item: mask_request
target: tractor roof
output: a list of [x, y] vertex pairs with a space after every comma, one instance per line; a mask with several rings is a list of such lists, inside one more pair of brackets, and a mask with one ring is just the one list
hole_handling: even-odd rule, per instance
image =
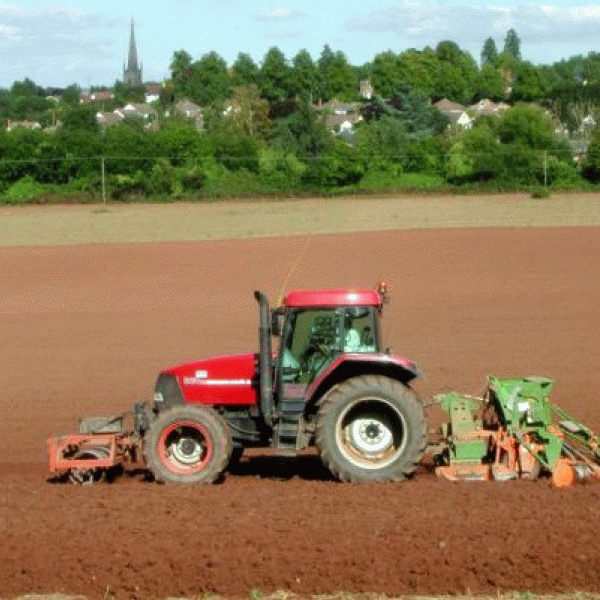
[[376, 290], [292, 290], [284, 298], [282, 304], [286, 307], [323, 306], [382, 306], [382, 297]]

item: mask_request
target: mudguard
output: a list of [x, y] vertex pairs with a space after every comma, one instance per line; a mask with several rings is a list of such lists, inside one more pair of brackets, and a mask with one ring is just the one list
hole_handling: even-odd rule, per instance
[[377, 353], [370, 354], [366, 353], [347, 353], [338, 357], [328, 365], [308, 387], [305, 394], [305, 400], [307, 404], [319, 398], [323, 391], [339, 381], [346, 379], [350, 376], [357, 376], [369, 373], [385, 375], [398, 380], [405, 384], [422, 376], [416, 363], [404, 357], [393, 355], [384, 355]]

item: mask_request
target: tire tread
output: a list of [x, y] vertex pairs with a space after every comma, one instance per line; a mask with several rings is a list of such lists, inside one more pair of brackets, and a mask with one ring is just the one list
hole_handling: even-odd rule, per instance
[[[418, 401], [412, 389], [396, 380], [382, 375], [368, 374], [352, 378], [338, 385], [327, 394], [319, 408], [315, 433], [315, 442], [323, 463], [337, 479], [347, 482], [377, 481], [382, 482], [402, 481], [413, 473], [424, 454], [427, 444], [427, 424], [422, 405]], [[395, 462], [382, 469], [381, 472], [369, 471], [367, 475], [342, 457], [337, 457], [335, 445], [331, 440], [330, 424], [333, 413], [349, 400], [364, 391], [384, 393], [390, 399], [401, 404], [410, 422], [409, 443], [405, 450]]]

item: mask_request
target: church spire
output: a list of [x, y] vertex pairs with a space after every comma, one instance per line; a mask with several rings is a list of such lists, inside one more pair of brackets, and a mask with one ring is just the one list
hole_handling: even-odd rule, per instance
[[135, 42], [134, 31], [134, 22], [132, 16], [131, 21], [131, 30], [129, 48], [128, 60], [127, 69], [133, 69], [138, 70], [137, 58], [137, 54]]
[[124, 69], [124, 77], [123, 77], [125, 85], [131, 87], [136, 87], [142, 84], [142, 72], [141, 65], [138, 66], [137, 52], [136, 48], [134, 32], [134, 22], [132, 16], [131, 21], [131, 30], [127, 65]]

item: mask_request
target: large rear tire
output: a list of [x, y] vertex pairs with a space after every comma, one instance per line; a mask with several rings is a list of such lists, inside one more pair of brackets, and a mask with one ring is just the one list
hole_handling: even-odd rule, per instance
[[212, 408], [195, 406], [176, 406], [158, 414], [158, 418], [151, 423], [144, 441], [144, 450], [147, 466], [157, 480], [166, 483], [184, 483], [189, 484], [214, 482], [226, 468], [232, 452], [232, 442], [225, 419]]
[[427, 426], [423, 408], [410, 388], [391, 378], [377, 375], [365, 375], [350, 379], [336, 386], [325, 398], [318, 412], [315, 438], [315, 442], [325, 466], [340, 480], [351, 482], [379, 482], [400, 481], [412, 474], [424, 453], [427, 441]]

